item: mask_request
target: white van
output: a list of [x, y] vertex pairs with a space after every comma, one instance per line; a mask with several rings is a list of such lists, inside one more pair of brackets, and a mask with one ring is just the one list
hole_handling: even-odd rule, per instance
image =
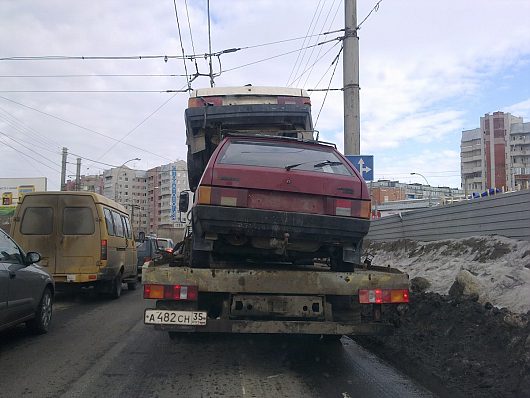
[[128, 212], [123, 206], [101, 195], [89, 192], [37, 192], [25, 194], [17, 207], [11, 226], [11, 235], [24, 248], [30, 248], [40, 253], [42, 257], [41, 263], [55, 279], [57, 290], [95, 286], [100, 292], [109, 293], [116, 299], [121, 295], [122, 282], [127, 283], [128, 289], [135, 290], [137, 284], [136, 249], [133, 233]]

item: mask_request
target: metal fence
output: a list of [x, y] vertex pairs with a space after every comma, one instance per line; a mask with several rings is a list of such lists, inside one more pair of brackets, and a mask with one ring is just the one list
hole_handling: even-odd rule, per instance
[[386, 217], [372, 221], [367, 239], [374, 241], [382, 241], [400, 239], [408, 239], [428, 241], [467, 237], [477, 235], [487, 235], [494, 234], [522, 240], [530, 240], [530, 190], [507, 193], [460, 202], [449, 205], [411, 211]]

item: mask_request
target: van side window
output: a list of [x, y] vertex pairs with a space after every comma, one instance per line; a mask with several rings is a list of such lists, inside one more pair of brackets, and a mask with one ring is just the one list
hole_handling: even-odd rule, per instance
[[28, 207], [24, 212], [20, 229], [20, 233], [28, 235], [48, 235], [52, 233], [53, 229], [53, 209], [50, 207]]
[[125, 235], [127, 238], [131, 238], [132, 236], [131, 232], [131, 228], [128, 217], [123, 215], [122, 216], [122, 220], [124, 227], [125, 231]]
[[115, 236], [122, 237], [124, 237], [124, 230], [120, 214], [112, 210], [112, 214], [114, 222], [114, 228]]
[[116, 235], [115, 234], [114, 229], [114, 223], [112, 217], [112, 215], [110, 209], [104, 208], [104, 214], [107, 230], [108, 234], [112, 236]]
[[91, 209], [87, 207], [65, 207], [63, 211], [63, 222], [62, 231], [64, 235], [92, 235], [95, 231], [94, 217]]

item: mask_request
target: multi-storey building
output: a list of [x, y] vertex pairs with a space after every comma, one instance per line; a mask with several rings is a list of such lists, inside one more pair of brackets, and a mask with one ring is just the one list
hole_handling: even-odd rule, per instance
[[446, 187], [436, 187], [428, 185], [416, 183], [403, 183], [398, 181], [382, 180], [378, 180], [369, 184], [373, 204], [382, 204], [388, 202], [417, 199], [423, 199], [430, 200], [432, 205], [439, 203], [443, 198], [460, 197], [463, 193], [461, 189]]
[[513, 190], [528, 186], [528, 182], [530, 178], [530, 123], [523, 123], [523, 118], [514, 116], [509, 113], [495, 112], [491, 115], [487, 114], [480, 118], [480, 127], [475, 129], [463, 131], [461, 141], [461, 172], [462, 186], [467, 195], [472, 192], [480, 192], [490, 188], [501, 188]]
[[103, 194], [104, 180], [102, 175], [80, 175], [79, 187], [76, 186], [76, 180], [67, 180], [66, 185], [66, 191], [83, 191], [94, 192], [99, 194]]
[[185, 161], [177, 161], [172, 163], [160, 166], [147, 171], [147, 192], [149, 200], [149, 227], [150, 231], [155, 231], [162, 227], [182, 227], [183, 223], [178, 212], [178, 199], [180, 192], [188, 189], [187, 166]]
[[131, 214], [131, 222], [137, 231], [157, 233], [158, 229], [162, 228], [183, 227], [178, 210], [178, 198], [181, 191], [188, 189], [187, 170], [186, 161], [177, 161], [172, 163], [153, 168], [146, 171], [130, 169], [127, 165], [103, 171], [103, 195], [114, 200], [127, 208]]

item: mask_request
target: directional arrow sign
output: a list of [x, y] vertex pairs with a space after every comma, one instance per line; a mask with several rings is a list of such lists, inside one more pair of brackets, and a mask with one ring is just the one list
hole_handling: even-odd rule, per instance
[[359, 172], [365, 181], [373, 181], [374, 169], [374, 162], [373, 155], [346, 155], [346, 157], [350, 162]]

